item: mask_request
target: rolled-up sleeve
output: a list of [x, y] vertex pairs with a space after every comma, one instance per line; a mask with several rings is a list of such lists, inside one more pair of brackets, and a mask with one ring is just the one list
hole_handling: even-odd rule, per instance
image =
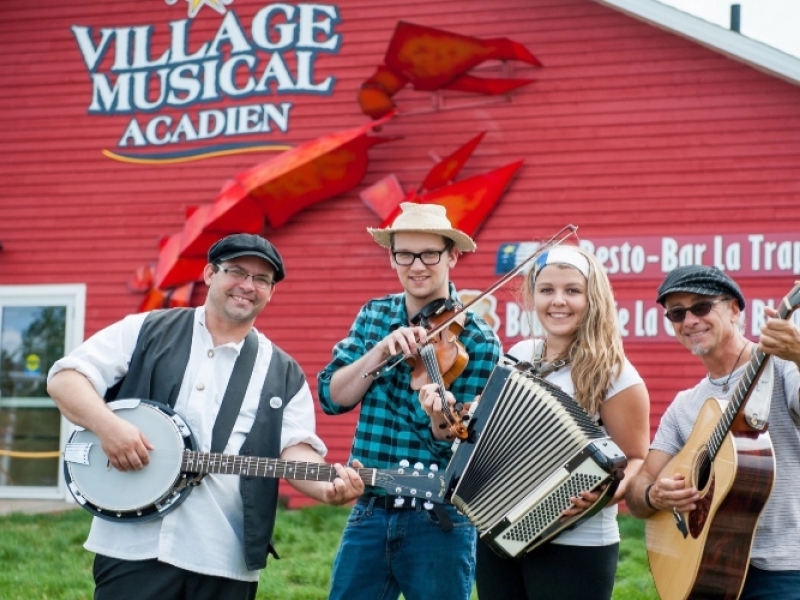
[[107, 390], [122, 378], [127, 373], [142, 325], [148, 313], [138, 313], [127, 317], [99, 331], [66, 356], [54, 363], [48, 373], [48, 383], [55, 374], [63, 370], [75, 370], [84, 375], [91, 383], [99, 395], [103, 396]]
[[335, 345], [332, 352], [332, 361], [317, 374], [318, 392], [320, 404], [325, 414], [334, 415], [342, 414], [353, 410], [357, 404], [350, 406], [341, 406], [333, 401], [330, 394], [330, 387], [331, 379], [338, 369], [353, 363], [366, 353], [371, 347], [366, 341], [365, 337], [359, 333], [365, 329], [366, 316], [364, 307], [362, 308], [350, 329], [348, 336]]

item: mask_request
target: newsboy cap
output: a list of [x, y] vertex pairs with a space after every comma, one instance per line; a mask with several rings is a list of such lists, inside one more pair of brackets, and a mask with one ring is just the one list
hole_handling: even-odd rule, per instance
[[718, 268], [699, 265], [686, 265], [675, 269], [668, 274], [658, 290], [657, 302], [664, 306], [667, 294], [678, 292], [683, 292], [709, 296], [728, 295], [736, 299], [740, 309], [745, 309], [745, 299], [737, 283], [729, 276]]
[[212, 245], [208, 252], [208, 262], [214, 264], [245, 256], [254, 256], [266, 260], [274, 269], [274, 281], [278, 282], [285, 278], [285, 271], [282, 259], [275, 247], [267, 240], [257, 235], [240, 233], [230, 235], [218, 241]]

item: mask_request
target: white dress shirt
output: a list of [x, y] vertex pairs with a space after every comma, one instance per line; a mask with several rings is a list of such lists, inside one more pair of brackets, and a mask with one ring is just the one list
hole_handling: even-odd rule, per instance
[[[165, 516], [145, 523], [116, 523], [94, 517], [85, 548], [90, 551], [125, 560], [156, 559], [193, 572], [247, 581], [258, 581], [259, 571], [248, 571], [244, 561], [243, 512], [238, 475], [208, 475], [188, 496], [182, 505]], [[204, 306], [196, 309], [190, 356], [174, 410], [183, 417], [196, 437], [200, 451], [209, 453], [214, 423], [236, 359], [243, 345], [230, 343], [215, 348], [205, 324]], [[87, 377], [101, 396], [126, 374], [146, 313], [129, 316], [95, 334], [74, 351], [54, 364], [48, 375], [48, 379], [60, 370], [73, 369]], [[271, 360], [273, 344], [258, 331], [258, 352], [253, 372], [240, 411], [224, 453], [237, 455], [255, 419], [265, 376]], [[312, 395], [307, 382], [284, 409], [280, 450], [305, 441], [324, 457], [327, 449], [315, 433], [315, 415]]]

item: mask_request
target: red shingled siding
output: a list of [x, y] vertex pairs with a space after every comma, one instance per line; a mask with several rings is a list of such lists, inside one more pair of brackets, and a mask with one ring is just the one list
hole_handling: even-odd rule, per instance
[[[514, 75], [538, 80], [505, 98], [492, 100], [450, 93], [444, 95], [449, 110], [433, 112], [429, 94], [406, 89], [395, 98], [403, 112], [380, 133], [403, 138], [371, 149], [369, 170], [358, 189], [297, 214], [285, 227], [265, 233], [283, 253], [289, 274], [257, 325], [301, 362], [315, 391], [315, 373], [328, 361], [332, 344], [344, 336], [359, 306], [369, 298], [400, 288], [385, 254], [364, 231], [380, 222], [358, 198], [358, 191], [393, 172], [406, 189], [421, 183], [435, 155], [445, 156], [479, 132], [488, 132], [460, 177], [475, 175], [522, 158], [525, 163], [478, 235], [479, 253], [464, 257], [452, 275], [459, 288], [483, 289], [495, 281], [495, 258], [500, 243], [546, 238], [567, 223], [577, 223], [582, 237], [639, 236], [795, 231], [800, 221], [800, 89], [695, 44], [587, 0], [496, 0], [490, 3], [445, 0], [434, 2], [340, 1], [342, 46], [337, 54], [318, 58], [318, 72], [337, 77], [333, 96], [273, 96], [265, 102], [294, 101], [289, 133], [274, 133], [268, 140], [294, 144], [366, 122], [355, 101], [357, 88], [382, 60], [398, 19], [483, 38], [506, 36], [526, 45], [545, 65], [541, 70], [514, 64]], [[269, 153], [236, 155], [174, 165], [146, 166], [117, 163], [99, 153], [115, 144], [130, 117], [89, 116], [90, 86], [86, 69], [69, 28], [73, 25], [109, 26], [155, 24], [154, 46], [164, 47], [168, 22], [186, 17], [185, 3], [50, 2], [3, 7], [0, 23], [0, 134], [2, 197], [0, 284], [85, 282], [88, 286], [86, 335], [135, 310], [141, 298], [128, 292], [125, 283], [137, 266], [156, 260], [158, 238], [181, 230], [186, 206], [212, 202], [227, 177], [270, 157]], [[627, 341], [628, 355], [646, 379], [653, 403], [653, 426], [676, 391], [703, 375], [698, 362], [676, 345]], [[354, 419], [318, 416], [318, 430], [331, 449], [330, 460], [346, 460]], [[785, 277], [743, 280], [744, 293], [780, 298], [792, 285]], [[613, 280], [618, 297], [652, 299], [659, 281]], [[220, 18], [206, 7], [194, 22], [192, 34], [205, 41], [212, 37]], [[238, 0], [232, 6], [245, 25], [267, 3]], [[511, 292], [497, 293], [500, 317]], [[496, 76], [497, 65], [486, 65], [481, 72]]]

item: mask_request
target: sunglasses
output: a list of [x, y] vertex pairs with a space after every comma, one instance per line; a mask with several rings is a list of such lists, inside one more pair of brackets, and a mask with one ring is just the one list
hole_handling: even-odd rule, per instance
[[681, 306], [672, 308], [666, 311], [664, 315], [668, 320], [674, 323], [680, 323], [684, 321], [687, 311], [692, 313], [695, 317], [702, 317], [708, 315], [716, 304], [723, 301], [729, 300], [731, 298], [721, 298], [714, 300], [700, 301], [688, 307]]

